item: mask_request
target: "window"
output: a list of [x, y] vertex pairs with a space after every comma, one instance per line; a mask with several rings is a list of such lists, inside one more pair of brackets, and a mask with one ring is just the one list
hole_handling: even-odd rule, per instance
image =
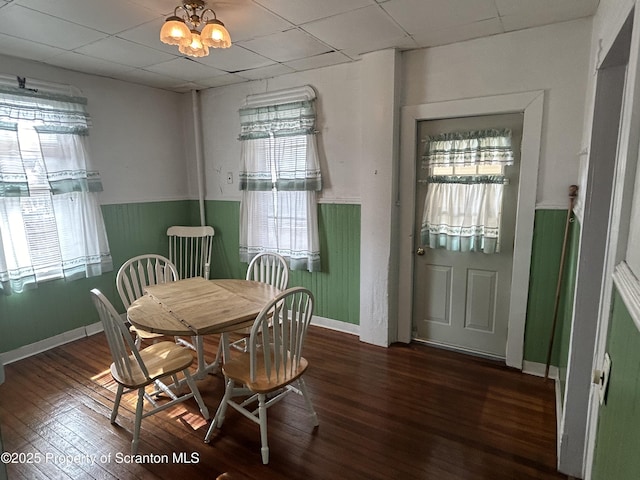
[[240, 188], [242, 192], [240, 219], [240, 259], [247, 263], [257, 254], [263, 252], [275, 252], [285, 257], [293, 270], [320, 271], [320, 265], [316, 192], [321, 189], [321, 180], [316, 143], [314, 96], [292, 100], [289, 96], [285, 101], [256, 105], [248, 105], [240, 110], [242, 147], [240, 177]]
[[102, 216], [95, 194], [101, 187], [98, 175], [87, 168], [88, 157], [86, 142], [90, 121], [83, 98], [44, 93], [26, 89], [0, 87], [0, 290], [7, 294], [34, 287], [40, 282], [59, 278], [72, 279], [93, 276], [112, 269], [112, 263]]
[[431, 248], [442, 248], [453, 251], [495, 253], [500, 252], [500, 228], [502, 217], [502, 199], [505, 182], [505, 166], [513, 164], [510, 130], [494, 130], [449, 133], [427, 138], [422, 162], [429, 175], [421, 228], [421, 243]]

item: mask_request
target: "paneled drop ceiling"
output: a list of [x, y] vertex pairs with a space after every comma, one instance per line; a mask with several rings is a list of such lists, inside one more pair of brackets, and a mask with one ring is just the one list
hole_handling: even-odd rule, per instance
[[211, 49], [210, 56], [196, 59], [183, 56], [173, 47], [159, 42], [159, 31], [166, 17], [172, 13], [181, 0], [0, 0], [0, 53], [64, 68], [180, 92], [248, 81], [358, 60], [363, 53], [390, 48], [404, 50], [441, 45], [590, 16], [595, 13], [599, 0], [207, 0], [207, 4], [225, 24], [231, 34], [233, 46], [225, 50]]

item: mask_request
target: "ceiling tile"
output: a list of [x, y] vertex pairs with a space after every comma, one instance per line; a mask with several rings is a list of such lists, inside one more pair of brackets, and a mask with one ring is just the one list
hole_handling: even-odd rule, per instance
[[245, 79], [235, 74], [225, 74], [212, 77], [198, 80], [197, 83], [198, 84], [208, 88], [215, 87], [245, 82]]
[[266, 78], [272, 78], [281, 75], [289, 73], [293, 73], [296, 71], [291, 68], [281, 64], [275, 64], [275, 65], [239, 72], [235, 74], [247, 80], [258, 80]]
[[159, 73], [171, 77], [188, 81], [194, 81], [228, 73], [217, 69], [197, 62], [185, 57], [180, 57], [166, 62], [160, 63], [146, 67], [145, 70]]
[[54, 56], [66, 52], [64, 50], [33, 42], [2, 34], [0, 34], [0, 50], [3, 54], [25, 59], [37, 61], [41, 61]]
[[159, 50], [172, 55], [179, 55], [178, 48], [177, 46], [165, 44], [160, 39], [160, 31], [165, 20], [162, 17], [146, 23], [125, 31], [118, 33], [116, 37], [124, 39]]
[[124, 30], [157, 18], [158, 14], [138, 4], [125, 0], [94, 1], [78, 0], [16, 0], [16, 4], [81, 25], [110, 34], [114, 34]]
[[333, 48], [321, 43], [303, 31], [296, 29], [292, 29], [287, 31], [258, 38], [248, 41], [242, 42], [242, 46], [250, 50], [263, 56], [279, 62], [284, 62], [328, 52]]
[[467, 0], [448, 0], [444, 2], [440, 0], [391, 0], [381, 6], [386, 11], [410, 34], [421, 34], [430, 29], [435, 28], [441, 31], [445, 28], [455, 26], [468, 24], [474, 22], [498, 17], [498, 13], [493, 0], [475, 0], [471, 2]]
[[315, 0], [256, 0], [256, 2], [262, 5], [269, 10], [295, 24], [301, 24], [347, 12], [356, 9], [375, 4], [375, 0], [325, 0], [321, 1]]
[[176, 57], [160, 51], [115, 37], [111, 37], [80, 48], [75, 51], [98, 58], [135, 67], [142, 67], [170, 60]]
[[421, 34], [413, 35], [414, 39], [419, 46], [424, 47], [443, 45], [454, 43], [487, 36], [503, 33], [504, 29], [499, 18], [492, 18], [492, 19], [480, 21], [469, 24], [459, 26], [454, 29], [450, 28], [438, 29], [430, 29]]
[[496, 5], [501, 16], [517, 15], [534, 15], [538, 17], [545, 16], [552, 22], [564, 21], [555, 17], [560, 14], [563, 18], [568, 15], [572, 18], [578, 18], [593, 15], [597, 9], [600, 0], [537, 0], [533, 2], [529, 0], [495, 0]]
[[120, 73], [112, 77], [114, 78], [133, 83], [155, 87], [170, 90], [176, 85], [183, 82], [178, 79], [160, 74], [156, 72], [152, 72], [140, 69], [134, 69], [129, 71]]
[[[1, 10], [0, 17], [0, 31], [5, 34], [68, 50], [77, 48], [105, 37], [104, 33], [63, 20], [14, 4], [10, 4]], [[26, 24], [29, 28], [25, 29]]]
[[261, 6], [249, 0], [228, 0], [219, 2], [209, 2], [214, 10], [218, 19], [223, 22], [230, 34], [233, 43], [275, 33], [290, 29], [293, 25], [285, 20], [270, 12]]
[[306, 70], [344, 63], [351, 61], [351, 58], [339, 52], [331, 52], [288, 62], [284, 64], [292, 68], [297, 71], [301, 71]]
[[181, 0], [131, 0], [131, 2], [143, 6], [156, 13], [158, 13], [164, 16], [168, 16], [173, 14], [175, 7], [182, 4]]
[[45, 60], [45, 63], [67, 69], [103, 76], [109, 76], [128, 71], [133, 69], [133, 67], [128, 66], [103, 60], [74, 52], [66, 52], [62, 54]]
[[553, 13], [543, 10], [526, 13], [521, 13], [502, 16], [501, 20], [505, 31], [513, 31], [525, 29], [543, 25], [571, 20], [576, 18], [580, 18], [580, 16], [576, 17], [574, 12], [557, 12]]
[[371, 6], [332, 17], [305, 24], [303, 28], [317, 38], [338, 50], [348, 49], [359, 52], [369, 51], [379, 48], [385, 48], [391, 45], [396, 41], [405, 37], [406, 33], [378, 6]]
[[272, 65], [274, 61], [257, 54], [244, 48], [238, 44], [234, 44], [229, 49], [209, 49], [210, 53], [208, 57], [197, 58], [198, 62], [229, 72], [233, 72]]

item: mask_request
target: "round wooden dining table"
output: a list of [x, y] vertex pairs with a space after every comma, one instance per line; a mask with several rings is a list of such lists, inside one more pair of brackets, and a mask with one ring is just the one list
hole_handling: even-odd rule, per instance
[[226, 333], [250, 326], [264, 306], [281, 291], [277, 288], [265, 283], [247, 280], [230, 279], [216, 280], [206, 280], [202, 276], [145, 287], [145, 294], [133, 302], [127, 310], [128, 320], [136, 327], [149, 332], [173, 336], [191, 336], [195, 339], [198, 367], [194, 376], [201, 379], [208, 373], [216, 371], [221, 360], [219, 354], [213, 363], [207, 364], [204, 357], [203, 335], [221, 334], [222, 354], [222, 362], [229, 354], [229, 347]]

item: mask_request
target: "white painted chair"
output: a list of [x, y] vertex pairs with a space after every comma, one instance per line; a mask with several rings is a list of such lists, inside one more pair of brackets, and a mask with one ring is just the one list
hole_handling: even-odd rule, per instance
[[[136, 299], [144, 295], [144, 287], [177, 280], [178, 278], [178, 273], [175, 266], [166, 257], [155, 254], [146, 254], [131, 258], [124, 263], [117, 272], [116, 279], [116, 287], [121, 300], [126, 310]], [[135, 345], [139, 349], [143, 340], [153, 340], [163, 336], [162, 335], [144, 331], [131, 326], [130, 331], [136, 335]], [[126, 321], [126, 311], [122, 319]]]
[[210, 274], [210, 268], [213, 239], [215, 233], [213, 227], [209, 226], [173, 226], [168, 228], [167, 233], [169, 240], [169, 258], [176, 267], [180, 279], [189, 278], [199, 276], [209, 280]]
[[[278, 254], [265, 252], [257, 255], [250, 261], [246, 275], [246, 280], [251, 280], [270, 284], [283, 291], [287, 289], [289, 271], [285, 258]], [[240, 339], [232, 343], [231, 346], [242, 351], [247, 351], [247, 345], [246, 338], [250, 333], [250, 328], [245, 328], [234, 332], [245, 335], [245, 338]]]
[[[293, 392], [303, 396], [315, 427], [319, 424], [302, 377], [308, 366], [308, 362], [302, 355], [305, 338], [312, 315], [314, 299], [310, 291], [301, 287], [294, 287], [278, 295], [264, 307], [254, 322], [249, 339], [249, 351], [233, 357], [223, 365], [222, 369], [225, 376], [226, 384], [224, 396], [205, 437], [205, 442], [209, 442], [216, 427], [220, 428], [223, 424], [227, 409], [229, 405], [256, 423], [260, 425], [262, 462], [266, 465], [269, 461], [269, 450], [267, 438], [267, 409], [288, 394]], [[258, 407], [249, 408], [257, 401]], [[243, 397], [237, 402], [235, 397]]]
[[[131, 336], [116, 310], [106, 297], [97, 289], [92, 289], [91, 296], [103, 325], [113, 360], [110, 368], [113, 379], [118, 384], [118, 388], [110, 420], [112, 424], [116, 422], [120, 401], [123, 393], [134, 391], [138, 392], [131, 453], [136, 455], [138, 448], [141, 422], [143, 418], [159, 412], [191, 398], [195, 399], [204, 418], [209, 419], [209, 412], [188, 369], [193, 362], [193, 356], [189, 349], [168, 341], [159, 342], [141, 350], [137, 349]], [[144, 413], [144, 398], [150, 399], [145, 389], [152, 384], [161, 385], [163, 389], [172, 399], [160, 405], [152, 401], [153, 408]], [[175, 377], [181, 371], [191, 392], [177, 396], [159, 379], [167, 377]]]
[[[169, 259], [176, 266], [179, 279], [191, 278], [199, 276], [208, 280], [210, 276], [212, 246], [215, 232], [212, 226], [172, 226], [167, 229], [169, 245]], [[198, 370], [203, 371], [207, 367], [204, 363], [204, 345], [202, 336], [193, 336], [190, 343], [182, 338], [177, 340], [181, 344], [198, 352], [198, 357], [200, 364]], [[222, 356], [222, 345], [220, 341], [215, 361], [209, 366], [218, 365]]]

